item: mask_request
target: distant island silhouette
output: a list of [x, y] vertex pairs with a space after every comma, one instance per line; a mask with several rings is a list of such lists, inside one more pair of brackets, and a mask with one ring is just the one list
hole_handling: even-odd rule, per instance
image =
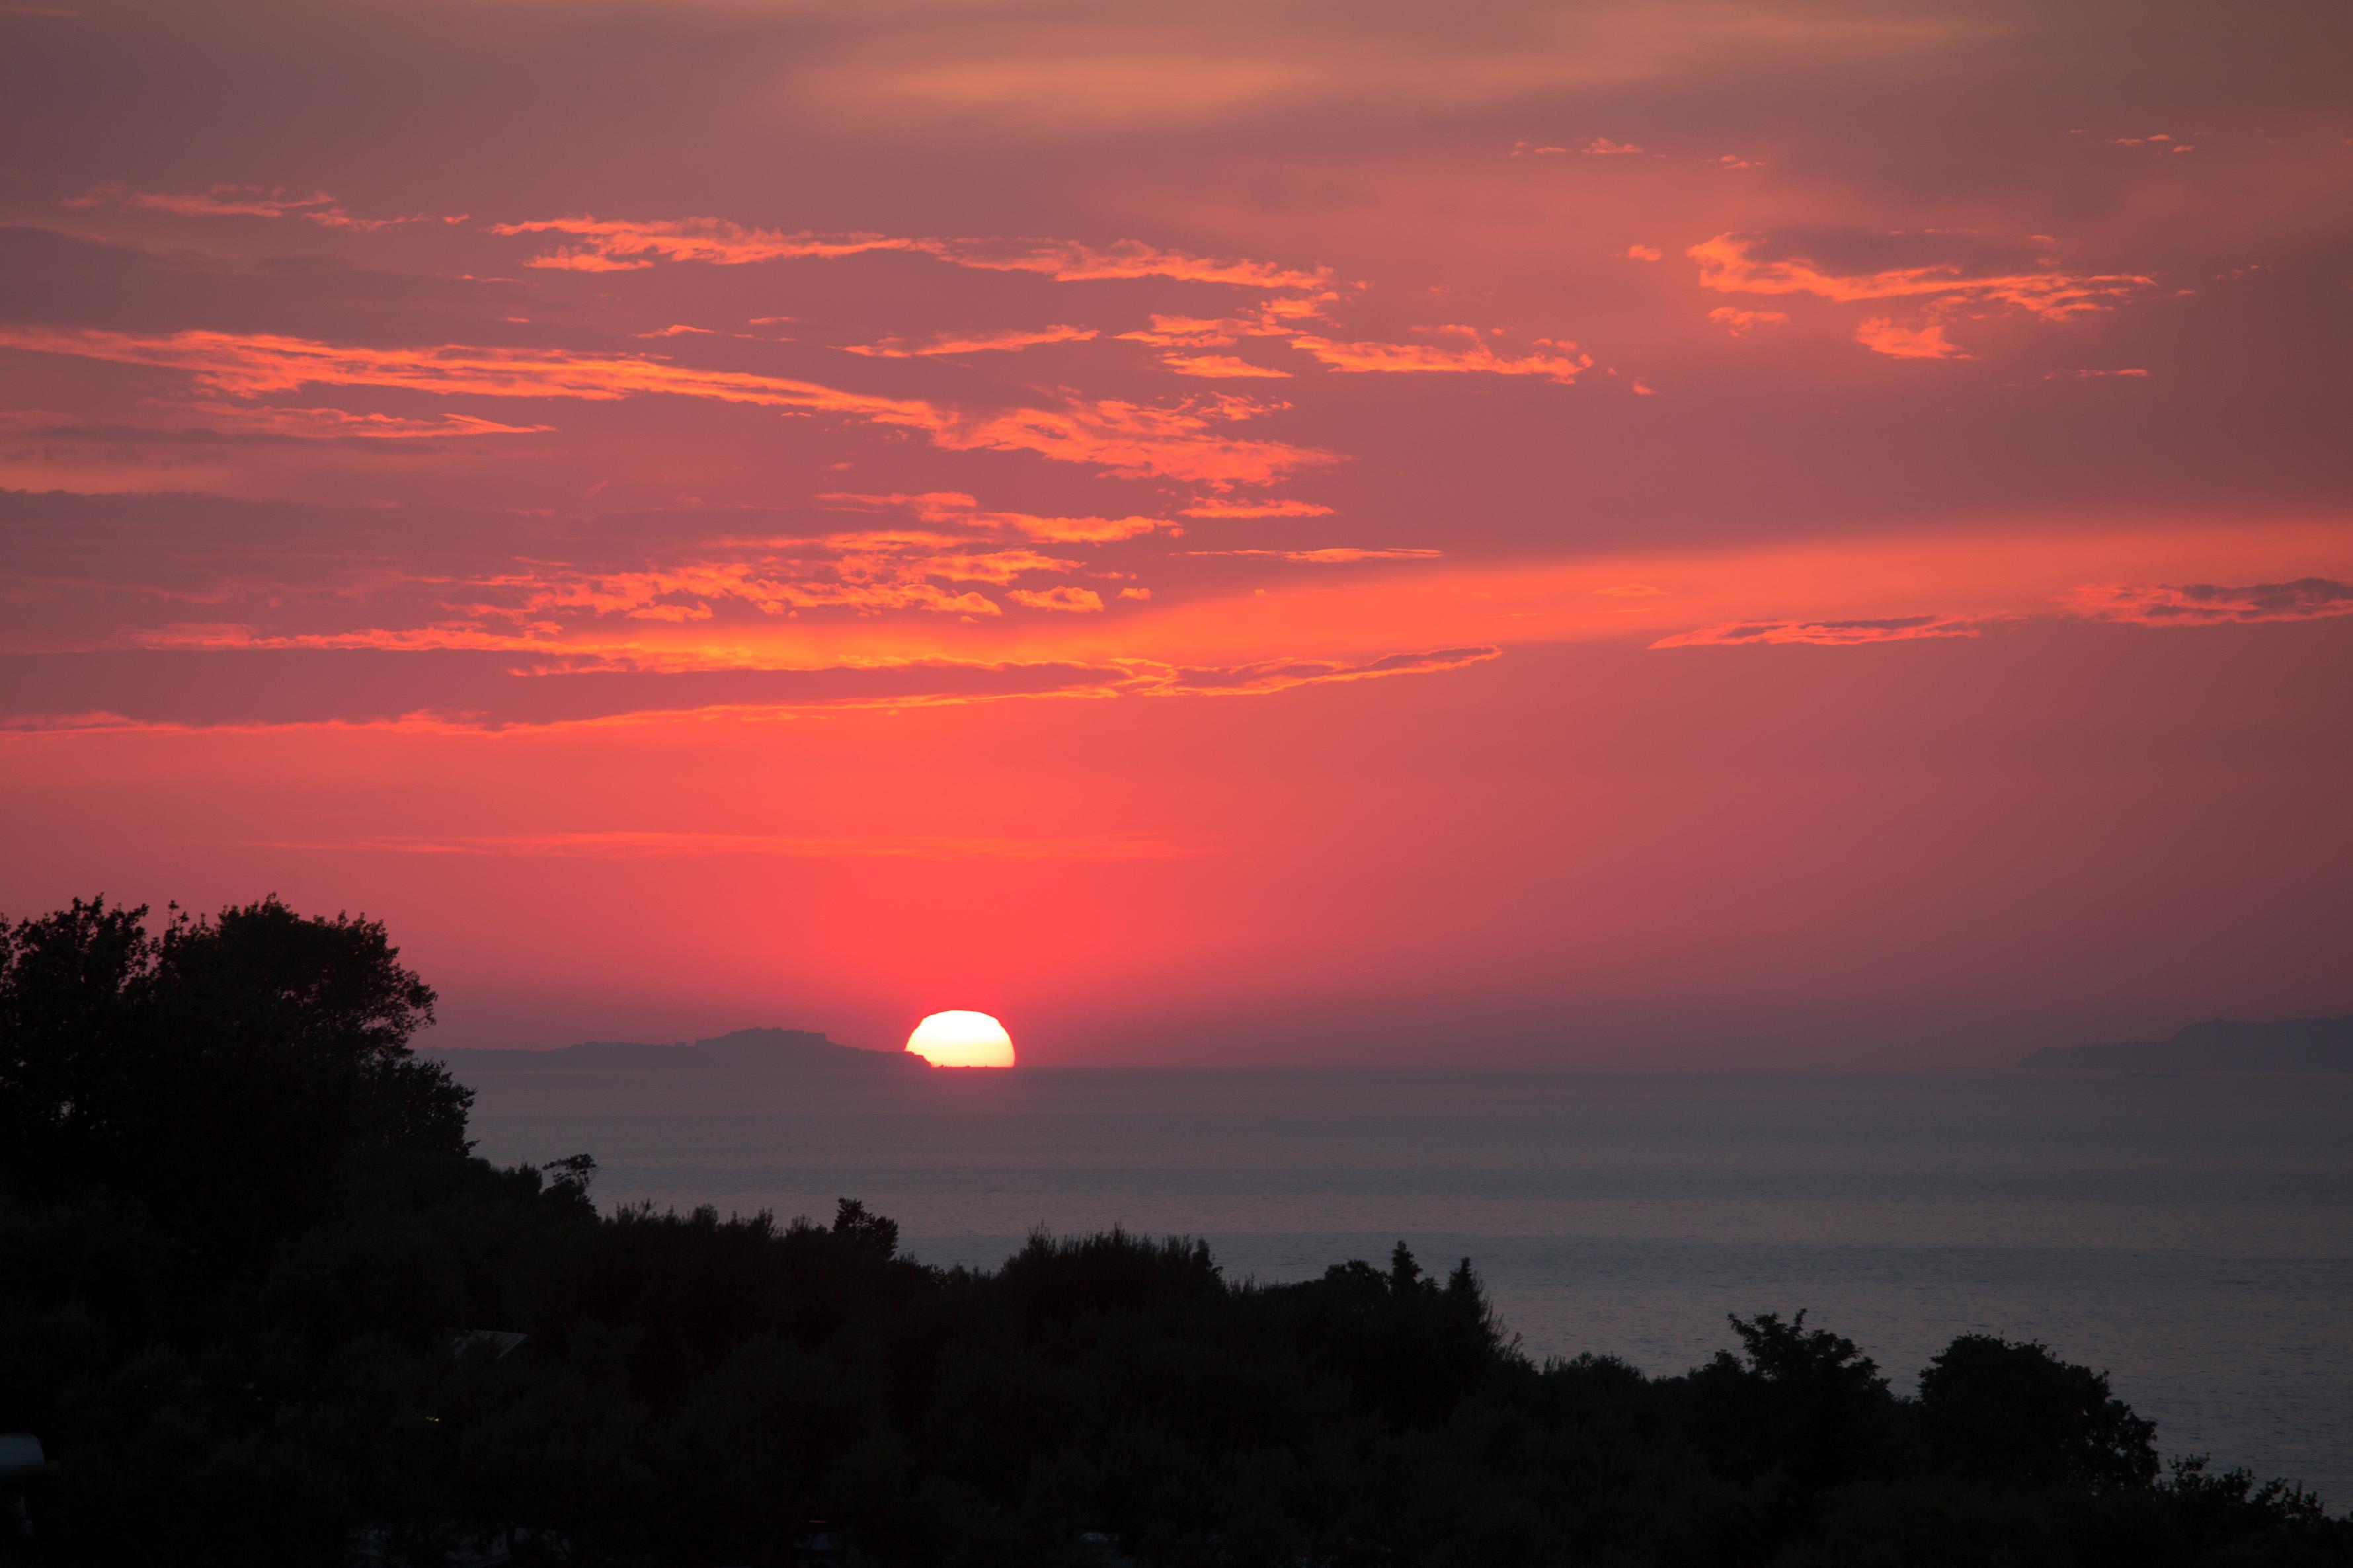
[[547, 1049], [489, 1048], [452, 1048], [425, 1053], [454, 1067], [485, 1070], [652, 1070], [879, 1068], [909, 1068], [927, 1070], [932, 1064], [913, 1053], [870, 1050], [832, 1042], [824, 1033], [754, 1026], [692, 1042], [669, 1045], [615, 1041], [592, 1041]]
[[2353, 1016], [2254, 1023], [2217, 1019], [2187, 1026], [2168, 1039], [2044, 1047], [2028, 1055], [2020, 1064], [2022, 1068], [2159, 1071], [2242, 1071], [2284, 1072], [2353, 1071]]

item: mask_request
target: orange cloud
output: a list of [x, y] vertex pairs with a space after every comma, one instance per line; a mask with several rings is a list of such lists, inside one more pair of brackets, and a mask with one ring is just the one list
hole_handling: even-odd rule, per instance
[[960, 333], [939, 333], [927, 340], [886, 339], [871, 344], [843, 345], [844, 352], [873, 357], [898, 358], [938, 356], [983, 352], [1013, 352], [1048, 344], [1089, 341], [1099, 335], [1094, 329], [1065, 325], [1055, 325], [1033, 331], [1012, 330]]
[[860, 509], [904, 511], [928, 525], [965, 527], [1018, 533], [1042, 541], [1067, 543], [1100, 543], [1132, 538], [1176, 526], [1163, 519], [1132, 515], [1124, 518], [1042, 516], [1025, 512], [983, 510], [973, 496], [957, 492], [875, 495], [832, 492], [817, 497], [821, 501]]
[[1707, 315], [1707, 320], [1723, 326], [1734, 336], [1747, 336], [1757, 327], [1785, 324], [1789, 319], [1786, 312], [1769, 310], [1748, 310], [1726, 306], [1712, 309]]
[[1024, 409], [966, 423], [933, 439], [948, 448], [1028, 451], [1058, 460], [1093, 466], [1113, 475], [1193, 479], [1217, 489], [1272, 483], [1305, 469], [1336, 462], [1335, 454], [1274, 442], [1237, 440], [1210, 434], [1218, 424], [1256, 416], [1266, 406], [1231, 396], [1217, 396], [1170, 408], [1110, 399], [1090, 402], [1072, 399], [1059, 409]]
[[1688, 249], [1685, 254], [1699, 263], [1701, 286], [1719, 292], [1781, 295], [1804, 293], [1842, 302], [1915, 299], [2001, 304], [2052, 321], [2102, 310], [2154, 287], [2154, 279], [2139, 274], [2076, 274], [2055, 269], [1973, 271], [1963, 263], [1948, 262], [1862, 272], [1838, 270], [1800, 253], [1768, 259], [1757, 254], [1771, 243], [1763, 234], [1724, 233]]
[[0, 327], [0, 346], [184, 371], [213, 392], [257, 398], [311, 385], [388, 386], [448, 395], [608, 400], [664, 394], [833, 415], [877, 426], [917, 430], [943, 449], [1027, 452], [1126, 477], [1159, 477], [1197, 481], [1217, 488], [1264, 484], [1336, 459], [1323, 451], [1224, 436], [1219, 427], [1264, 413], [1266, 406], [1230, 395], [1195, 399], [1173, 407], [1066, 395], [1058, 405], [969, 416], [913, 399], [895, 399], [753, 373], [697, 369], [661, 357], [448, 344], [427, 348], [374, 348], [274, 335], [195, 331], [147, 334], [31, 327]]
[[435, 215], [420, 213], [391, 217], [360, 217], [338, 209], [304, 213], [305, 220], [322, 226], [337, 229], [373, 233], [435, 220]]
[[1965, 359], [1973, 357], [1944, 337], [1945, 327], [1940, 323], [1916, 327], [1906, 327], [1887, 317], [1867, 317], [1856, 324], [1855, 340], [1876, 353], [1902, 359]]
[[1328, 268], [1299, 269], [1258, 261], [1207, 258], [1123, 239], [1103, 247], [1068, 241], [896, 237], [870, 232], [829, 234], [754, 228], [713, 216], [657, 221], [607, 220], [580, 216], [490, 226], [490, 232], [503, 236], [555, 235], [571, 243], [528, 259], [526, 266], [596, 272], [649, 268], [659, 260], [732, 266], [796, 258], [834, 258], [880, 251], [910, 252], [968, 268], [1033, 273], [1061, 281], [1156, 278], [1283, 290], [1323, 290], [1331, 285]]
[[1120, 340], [1143, 342], [1158, 346], [1211, 347], [1231, 343], [1238, 333], [1250, 331], [1253, 324], [1233, 319], [1174, 316], [1155, 313], [1150, 317], [1152, 327], [1117, 334]]
[[1180, 515], [1191, 518], [1211, 520], [1251, 520], [1279, 518], [1299, 518], [1333, 515], [1334, 508], [1297, 500], [1240, 501], [1211, 500], [1197, 502], [1181, 509]]
[[1656, 261], [1662, 259], [1663, 253], [1659, 247], [1636, 243], [1629, 247], [1621, 255], [1623, 258], [1645, 261]]
[[1223, 355], [1183, 355], [1171, 353], [1160, 356], [1160, 363], [1177, 374], [1209, 379], [1290, 378], [1292, 373], [1277, 368], [1258, 365], [1234, 357]]
[[1642, 153], [1646, 150], [1637, 144], [1617, 142], [1606, 137], [1595, 137], [1586, 143], [1578, 150], [1585, 156], [1619, 156]]
[[1041, 590], [1011, 589], [1005, 596], [1013, 603], [1037, 610], [1079, 613], [1101, 612], [1104, 606], [1101, 596], [1094, 590], [1065, 585]]
[[1535, 353], [1515, 359], [1497, 355], [1486, 333], [1467, 325], [1438, 325], [1412, 329], [1435, 341], [1419, 343], [1345, 342], [1317, 336], [1293, 336], [1292, 344], [1335, 370], [1350, 373], [1473, 374], [1539, 376], [1566, 385], [1593, 363], [1589, 355], [1577, 353], [1574, 343], [1546, 339], [1535, 340], [1540, 346], [1562, 351], [1553, 354]]

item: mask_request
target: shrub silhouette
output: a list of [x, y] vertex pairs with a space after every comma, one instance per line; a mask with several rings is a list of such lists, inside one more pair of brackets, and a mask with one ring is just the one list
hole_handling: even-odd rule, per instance
[[[1682, 1377], [1655, 1378], [1606, 1358], [1534, 1363], [1502, 1332], [1469, 1260], [1434, 1279], [1404, 1246], [1292, 1285], [1229, 1280], [1198, 1239], [1037, 1234], [997, 1271], [932, 1268], [900, 1256], [896, 1223], [845, 1197], [829, 1223], [594, 1206], [587, 1155], [501, 1172], [467, 1154], [464, 1090], [406, 1049], [434, 998], [372, 922], [302, 920], [272, 900], [146, 932], [138, 911], [94, 901], [0, 930], [0, 1429], [38, 1432], [59, 1468], [33, 1492], [34, 1539], [0, 1539], [0, 1562], [79, 1565], [448, 1564], [496, 1537], [516, 1564], [647, 1568], [814, 1563], [934, 1564], [1438, 1565], [2308, 1564], [2353, 1563], [2353, 1528], [2298, 1489], [2189, 1461], [2158, 1478], [2152, 1432], [2095, 1374], [2034, 1345], [1963, 1335], [1901, 1396], [1851, 1340], [1773, 1313], [1730, 1320], [1736, 1346]], [[473, 1329], [526, 1335], [503, 1355]]]

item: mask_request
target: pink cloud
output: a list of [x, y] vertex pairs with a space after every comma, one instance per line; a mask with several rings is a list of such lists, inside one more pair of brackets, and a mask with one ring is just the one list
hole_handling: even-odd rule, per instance
[[2076, 589], [2062, 601], [2067, 613], [2079, 617], [2154, 626], [2206, 626], [2317, 619], [2353, 614], [2353, 584], [2316, 576], [2287, 582], [2231, 586], [2210, 584], [2091, 584]]
[[[435, 220], [435, 215], [420, 214], [379, 218], [359, 217], [345, 211], [335, 197], [316, 189], [308, 196], [297, 195], [285, 187], [221, 183], [196, 193], [132, 192], [118, 183], [100, 185], [63, 204], [75, 208], [111, 207], [121, 210], [158, 212], [182, 216], [255, 216], [273, 219], [294, 216], [324, 227], [360, 232], [376, 232]], [[444, 217], [442, 223], [463, 221]]]
[[[2289, 581], [2241, 585], [2094, 584], [2075, 588], [2058, 599], [2054, 617], [2156, 627], [2207, 626], [2303, 621], [2353, 616], [2353, 584], [2317, 576]], [[2028, 616], [1941, 615], [1823, 621], [1753, 621], [1725, 623], [1666, 637], [1649, 645], [1653, 648], [1797, 644], [1840, 647], [1926, 638], [1975, 637], [1988, 626]]]
[[272, 218], [303, 215], [313, 209], [336, 208], [337, 199], [321, 190], [303, 196], [281, 187], [221, 183], [196, 193], [136, 192], [117, 184], [102, 184], [64, 203], [73, 208], [111, 207], [125, 210], [161, 212], [182, 216], [247, 216]]
[[1803, 644], [1836, 647], [1933, 638], [1978, 637], [1978, 623], [1950, 615], [1812, 622], [1778, 621], [1727, 623], [1670, 636], [1651, 643], [1651, 648]]
[[378, 232], [436, 220], [435, 215], [422, 213], [391, 217], [360, 217], [337, 209], [302, 214], [305, 220], [324, 227], [360, 232]]
[[1578, 151], [1585, 156], [1623, 156], [1641, 153], [1646, 150], [1637, 144], [1617, 142], [1606, 137], [1596, 137], [1585, 143]]

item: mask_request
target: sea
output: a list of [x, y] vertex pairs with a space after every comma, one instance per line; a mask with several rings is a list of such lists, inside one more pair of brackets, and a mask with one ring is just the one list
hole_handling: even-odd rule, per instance
[[2063, 1357], [2110, 1373], [2114, 1392], [2158, 1424], [2161, 1449], [2302, 1481], [2343, 1512], [2353, 1499], [2353, 1074], [2131, 1076], [2036, 1071], [1840, 1073], [1024, 1068], [1004, 1072], [467, 1070], [480, 1152], [503, 1164], [593, 1153], [598, 1202], [828, 1218], [845, 1195], [900, 1222], [902, 1252], [933, 1264], [997, 1267], [1033, 1231], [1173, 1233], [1205, 1237], [1229, 1279], [1300, 1280], [1351, 1258], [1383, 1262], [1400, 1239], [1432, 1270], [1469, 1257], [1503, 1320], [1530, 1356], [1613, 1355], [1653, 1373], [1683, 1370], [1732, 1345], [1727, 1313], [1792, 1312], [1857, 1341], [1902, 1390], [1955, 1334], [1986, 1332], [2043, 1342]]

